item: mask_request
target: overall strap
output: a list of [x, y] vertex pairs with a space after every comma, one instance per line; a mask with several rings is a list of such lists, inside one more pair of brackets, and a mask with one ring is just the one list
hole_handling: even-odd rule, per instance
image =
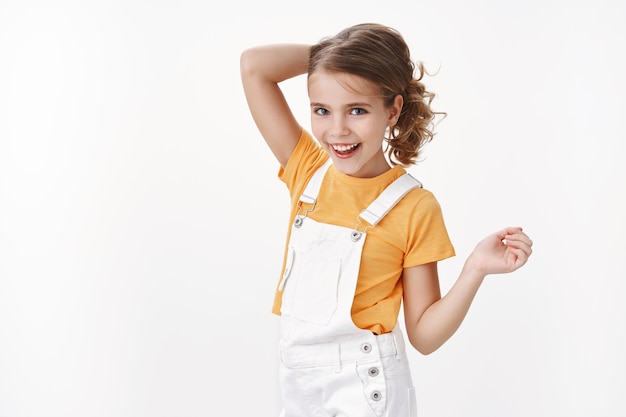
[[406, 173], [393, 182], [364, 210], [360, 213], [359, 217], [366, 221], [373, 226], [376, 226], [389, 211], [411, 190], [415, 188], [422, 188], [422, 184], [408, 173]]
[[311, 204], [315, 204], [324, 176], [327, 170], [330, 166], [332, 162], [330, 156], [323, 165], [318, 168], [309, 181], [305, 189], [300, 197], [300, 202]]

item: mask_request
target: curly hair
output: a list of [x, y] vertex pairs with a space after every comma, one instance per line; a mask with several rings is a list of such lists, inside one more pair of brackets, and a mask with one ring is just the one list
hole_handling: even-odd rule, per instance
[[407, 166], [416, 163], [421, 150], [434, 136], [434, 119], [436, 115], [446, 115], [442, 112], [436, 112], [431, 109], [431, 103], [435, 95], [427, 90], [421, 80], [426, 72], [421, 62], [414, 63], [411, 57], [409, 48], [401, 34], [395, 29], [377, 23], [363, 23], [346, 28], [335, 36], [323, 39], [311, 47], [308, 72], [309, 75], [320, 69], [347, 73], [359, 76], [368, 80], [380, 87], [385, 106], [391, 107], [397, 95], [401, 95], [404, 103], [396, 125], [388, 130], [388, 134], [385, 138], [387, 145], [386, 154], [392, 164]]

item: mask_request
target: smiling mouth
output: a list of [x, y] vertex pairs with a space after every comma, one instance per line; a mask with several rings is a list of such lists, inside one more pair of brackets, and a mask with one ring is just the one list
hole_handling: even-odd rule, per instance
[[335, 153], [339, 156], [344, 157], [350, 156], [352, 154], [357, 150], [360, 145], [361, 144], [352, 144], [350, 145], [331, 145], [331, 147]]

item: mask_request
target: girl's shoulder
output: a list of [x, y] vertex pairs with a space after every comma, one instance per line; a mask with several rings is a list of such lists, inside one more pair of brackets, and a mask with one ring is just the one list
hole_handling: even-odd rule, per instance
[[284, 182], [292, 193], [299, 191], [301, 192], [308, 181], [312, 177], [316, 170], [326, 162], [329, 156], [305, 129], [302, 129], [301, 135], [295, 149], [289, 158], [287, 163], [284, 168], [280, 167], [278, 176], [280, 180]]

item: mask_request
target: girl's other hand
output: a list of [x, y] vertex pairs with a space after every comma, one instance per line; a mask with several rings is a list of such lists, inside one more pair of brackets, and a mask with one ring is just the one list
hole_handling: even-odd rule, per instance
[[523, 232], [521, 227], [508, 227], [488, 236], [478, 243], [474, 250], [470, 255], [468, 259], [468, 265], [481, 275], [509, 273], [518, 269], [524, 265], [528, 260], [532, 252], [533, 241]]

